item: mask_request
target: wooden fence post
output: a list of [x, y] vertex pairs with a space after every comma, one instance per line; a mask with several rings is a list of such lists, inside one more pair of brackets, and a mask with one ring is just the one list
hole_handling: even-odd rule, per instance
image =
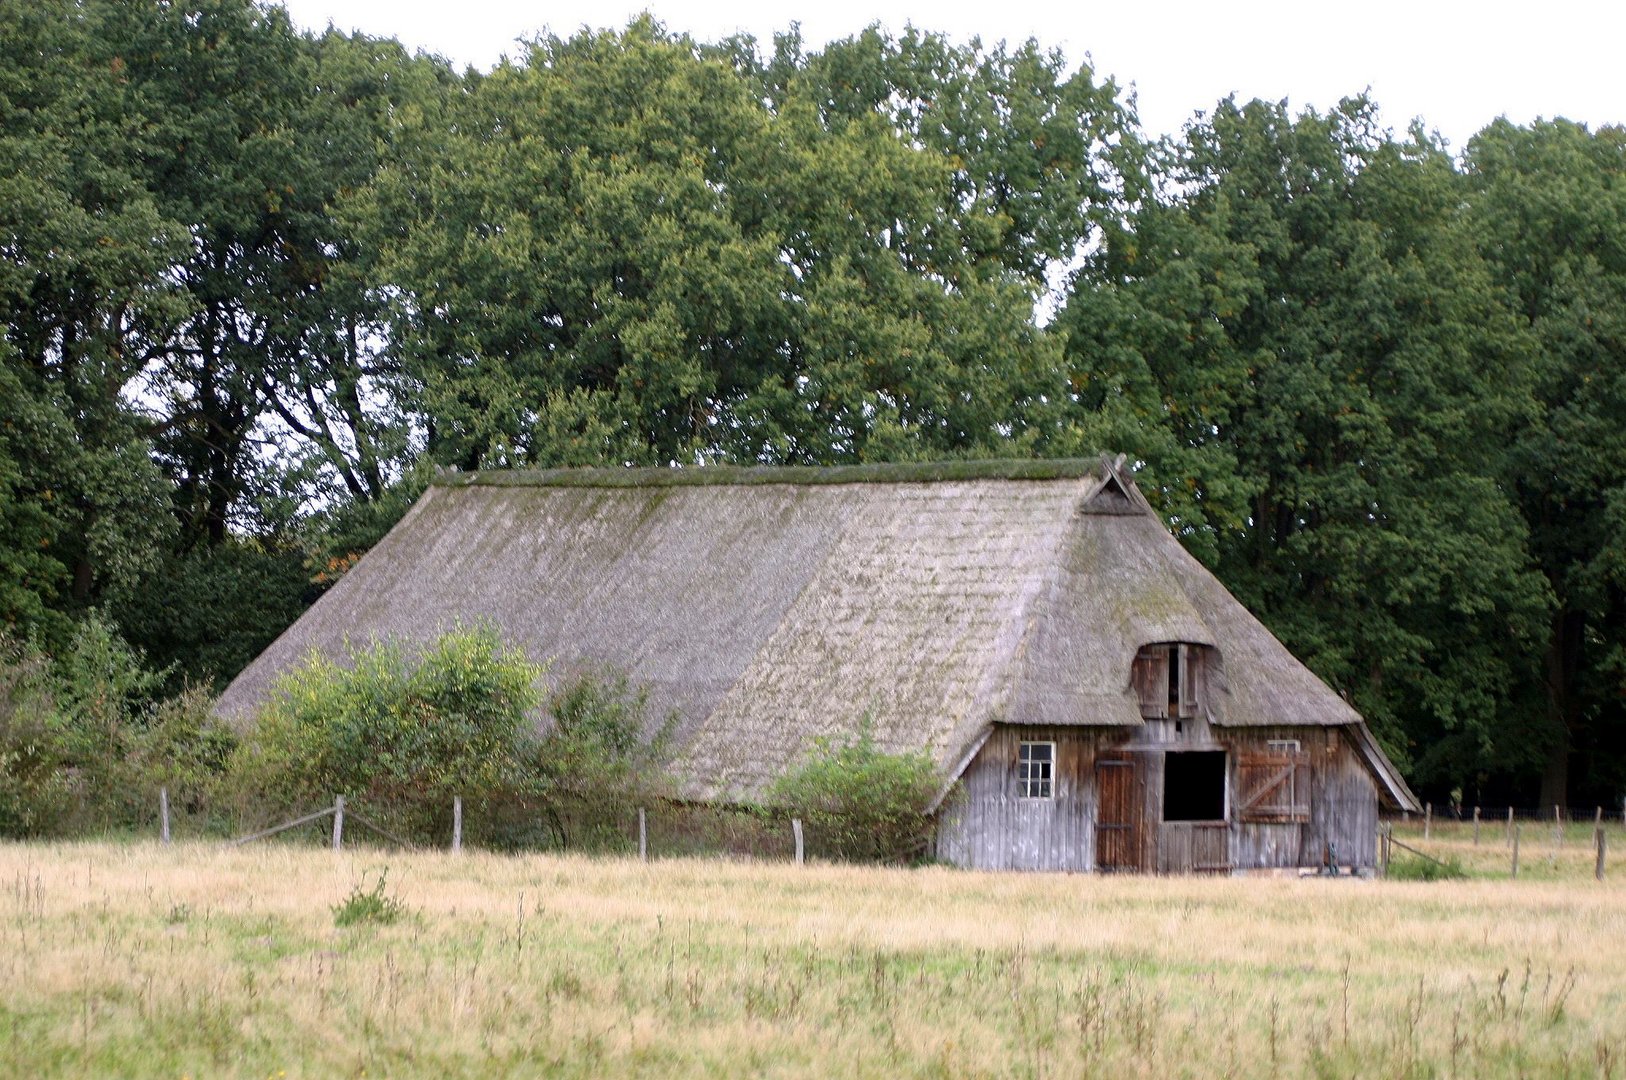
[[451, 850], [455, 853], [461, 851], [462, 845], [463, 811], [461, 795], [454, 795], [453, 816], [453, 824]]
[[1555, 804], [1554, 809], [1553, 850], [1552, 856], [1555, 861], [1562, 844], [1562, 811], [1560, 806]]
[[1516, 824], [1513, 829], [1512, 838], [1512, 846], [1511, 877], [1516, 879], [1518, 875], [1519, 859], [1519, 847], [1521, 827]]
[[1480, 842], [1480, 832], [1481, 810], [1476, 804], [1473, 813], [1473, 844], [1477, 847]]
[[1425, 840], [1430, 838], [1431, 832], [1432, 808], [1432, 803], [1425, 803], [1424, 814], [1424, 830], [1423, 834]]
[[1596, 850], [1595, 879], [1600, 882], [1604, 881], [1606, 859], [1607, 841], [1605, 832], [1600, 826], [1595, 833]]
[[161, 843], [167, 845], [171, 843], [170, 813], [167, 787], [160, 787]]
[[638, 807], [639, 853], [640, 861], [647, 861], [648, 856], [647, 835], [647, 819], [645, 807]]
[[804, 865], [804, 841], [802, 821], [798, 818], [792, 818], [792, 826], [795, 848], [795, 865]]
[[1514, 833], [1514, 810], [1511, 806], [1508, 808], [1507, 821], [1507, 833], [1506, 842], [1511, 844]]
[[332, 833], [332, 850], [339, 851], [342, 847], [343, 825], [344, 820], [345, 800], [343, 795], [336, 795], [334, 809], [334, 819]]

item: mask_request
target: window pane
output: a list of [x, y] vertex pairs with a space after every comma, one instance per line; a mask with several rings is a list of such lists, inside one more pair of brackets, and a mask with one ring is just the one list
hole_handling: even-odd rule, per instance
[[1024, 742], [1019, 745], [1017, 788], [1018, 796], [1026, 798], [1050, 798], [1052, 794], [1053, 767], [1055, 745], [1049, 742]]

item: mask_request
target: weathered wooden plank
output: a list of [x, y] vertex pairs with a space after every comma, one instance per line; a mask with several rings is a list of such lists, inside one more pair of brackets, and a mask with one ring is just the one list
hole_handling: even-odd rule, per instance
[[[1319, 865], [1328, 856], [1340, 866], [1377, 866], [1378, 798], [1370, 773], [1356, 748], [1338, 731], [1292, 727], [1214, 728], [1204, 718], [1149, 720], [1140, 730], [998, 726], [963, 773], [960, 802], [940, 820], [939, 851], [950, 861], [979, 868], [1050, 870], [1123, 869], [1170, 872], [1220, 872], [1220, 868], [1253, 869]], [[1170, 750], [1223, 750], [1228, 755], [1224, 823], [1163, 823], [1165, 755]], [[1046, 800], [1019, 795], [1017, 760], [1022, 741], [1049, 741], [1055, 744], [1053, 794]], [[1268, 811], [1279, 802], [1283, 813], [1256, 813], [1247, 821], [1240, 812], [1251, 790], [1240, 775], [1241, 761], [1266, 758], [1291, 762], [1291, 793], [1286, 772], [1264, 793]]]

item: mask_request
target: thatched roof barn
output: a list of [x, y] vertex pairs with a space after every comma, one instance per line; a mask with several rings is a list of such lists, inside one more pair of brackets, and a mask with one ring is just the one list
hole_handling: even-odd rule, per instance
[[[1135, 748], [1163, 720], [1210, 749], [1244, 733], [1327, 732], [1359, 767], [1363, 828], [1375, 824], [1377, 799], [1408, 809], [1416, 802], [1352, 709], [1305, 668], [1171, 536], [1121, 467], [1107, 460], [797, 469], [572, 470], [453, 474], [440, 477], [393, 531], [229, 686], [219, 707], [229, 717], [249, 714], [278, 673], [314, 649], [340, 654], [346, 642], [374, 635], [426, 641], [458, 621], [489, 620], [534, 656], [564, 666], [611, 663], [650, 688], [653, 702], [677, 710], [677, 772], [694, 797], [725, 800], [754, 797], [805, 753], [815, 737], [867, 725], [883, 749], [925, 749], [950, 777], [968, 777], [1000, 733], [1046, 732], [1055, 780], [1049, 796], [992, 793], [995, 800], [1048, 798], [1054, 810], [1063, 779], [1055, 733], [1088, 734], [1087, 756], [1075, 762], [1080, 837], [1095, 828], [1092, 764], [1100, 747]], [[978, 865], [1095, 866], [1094, 837], [1054, 857], [1009, 860], [944, 826], [947, 854]], [[1003, 772], [1033, 774], [1036, 740], [1015, 739]], [[1151, 848], [1132, 868], [1153, 869]]]

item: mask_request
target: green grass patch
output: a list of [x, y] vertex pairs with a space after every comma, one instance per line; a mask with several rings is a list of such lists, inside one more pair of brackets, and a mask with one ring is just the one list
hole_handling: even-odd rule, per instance
[[1391, 861], [1388, 876], [1393, 880], [1426, 882], [1467, 879], [1469, 875], [1460, 860], [1455, 856], [1449, 856], [1442, 861], [1402, 853]]

